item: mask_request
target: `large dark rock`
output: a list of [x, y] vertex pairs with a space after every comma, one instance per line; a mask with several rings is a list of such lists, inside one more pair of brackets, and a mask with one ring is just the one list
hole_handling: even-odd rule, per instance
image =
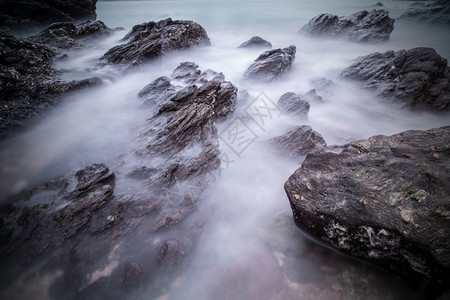
[[107, 36], [113, 32], [113, 30], [109, 28], [101, 21], [87, 21], [76, 25], [70, 22], [56, 23], [51, 25], [43, 30], [39, 33], [28, 38], [27, 39], [28, 41], [45, 45], [53, 48], [56, 50], [62, 49], [69, 50], [76, 50], [84, 47], [86, 42], [95, 39]]
[[389, 40], [390, 34], [394, 28], [394, 19], [390, 18], [387, 10], [372, 10], [369, 12], [365, 10], [356, 13], [347, 17], [340, 17], [330, 14], [322, 14], [314, 17], [299, 31], [310, 35], [337, 38], [341, 38], [357, 42], [376, 42]]
[[258, 36], [255, 36], [243, 43], [238, 47], [240, 48], [272, 48], [272, 44]]
[[192, 21], [171, 20], [171, 18], [157, 22], [150, 22], [134, 26], [132, 30], [122, 40], [127, 43], [114, 47], [105, 53], [102, 60], [110, 64], [123, 64], [132, 67], [140, 65], [160, 57], [170, 51], [210, 45], [210, 40], [205, 30], [198, 24]]
[[305, 118], [307, 117], [310, 107], [309, 102], [301, 97], [301, 96], [292, 92], [287, 92], [280, 97], [277, 103], [278, 107], [280, 108], [283, 113], [295, 115]]
[[364, 87], [376, 90], [377, 94], [390, 100], [401, 104], [412, 109], [426, 109], [438, 111], [447, 111], [450, 107], [450, 98], [449, 69], [447, 66], [447, 60], [438, 55], [434, 49], [420, 47], [411, 49], [407, 51], [401, 50], [397, 52], [389, 51], [382, 53], [374, 53], [364, 57], [359, 58], [355, 63], [344, 70], [341, 75], [346, 78], [364, 82]]
[[290, 70], [295, 59], [296, 48], [293, 44], [287, 48], [270, 50], [265, 52], [258, 57], [254, 62], [246, 71], [243, 78], [252, 79], [266, 81], [270, 81], [274, 79], [284, 73]]
[[449, 221], [450, 181], [450, 126], [426, 131], [408, 131], [390, 136], [380, 135], [346, 145], [341, 153], [317, 152], [308, 154], [301, 167], [285, 182], [285, 190], [289, 199], [297, 226], [318, 240], [352, 257], [365, 260], [404, 277], [416, 283], [424, 280], [429, 284], [430, 292], [440, 293], [450, 280], [450, 225]]
[[407, 10], [407, 12], [400, 16], [398, 20], [405, 20], [417, 22], [423, 22], [439, 24], [450, 24], [450, 0], [439, 0], [428, 3], [418, 8], [411, 8]]
[[25, 1], [21, 0], [4, 0], [0, 2], [0, 27], [6, 31], [16, 33], [26, 33], [36, 28], [41, 28], [56, 22], [61, 22], [81, 20], [96, 20], [96, 6], [97, 0], [85, 0], [77, 1], [71, 0], [67, 1], [57, 0], [29, 0]]
[[101, 79], [89, 79], [80, 81], [64, 82], [59, 79], [59, 72], [53, 68], [52, 61], [57, 53], [44, 45], [25, 40], [20, 40], [4, 32], [0, 31], [0, 119], [0, 137], [9, 133], [12, 129], [24, 126], [27, 121], [41, 113], [56, 102], [61, 96], [75, 90], [99, 84]]
[[284, 156], [294, 159], [298, 159], [307, 154], [311, 152], [323, 151], [327, 145], [325, 141], [321, 135], [315, 131], [308, 125], [304, 125], [300, 126], [297, 126], [288, 130], [285, 134], [274, 138], [269, 141], [275, 149]]

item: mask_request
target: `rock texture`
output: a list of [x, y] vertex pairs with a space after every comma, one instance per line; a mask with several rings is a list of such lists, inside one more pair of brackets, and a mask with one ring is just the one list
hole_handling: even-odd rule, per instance
[[390, 34], [394, 28], [394, 19], [390, 18], [387, 10], [373, 10], [369, 11], [363, 10], [347, 17], [340, 17], [330, 14], [322, 14], [314, 17], [299, 31], [310, 35], [337, 38], [341, 38], [357, 42], [376, 42], [389, 40]]
[[[215, 122], [233, 114], [236, 102], [237, 88], [225, 80], [223, 74], [209, 70], [201, 72], [195, 63], [185, 62], [175, 69], [171, 77], [161, 77], [143, 88], [138, 96], [148, 117], [148, 122], [141, 132], [134, 150], [110, 161], [111, 169], [105, 164], [93, 164], [55, 179], [11, 199], [11, 204], [0, 209], [0, 260], [7, 270], [17, 270], [11, 266], [20, 265], [19, 269], [30, 273], [51, 274], [58, 272], [62, 274], [55, 282], [56, 286], [64, 285], [64, 291], [59, 291], [58, 298], [90, 299], [99, 295], [112, 299], [125, 298], [131, 292], [138, 293], [142, 284], [154, 285], [150, 292], [145, 291], [145, 297], [157, 298], [162, 292], [159, 283], [167, 279], [168, 274], [177, 268], [192, 248], [201, 231], [205, 216], [197, 217], [187, 223], [187, 217], [195, 214], [203, 191], [214, 178], [213, 172], [220, 167], [220, 155], [218, 137]], [[35, 268], [29, 261], [40, 261], [40, 265]], [[10, 274], [11, 281], [17, 279], [17, 274]]]
[[407, 20], [417, 22], [417, 21], [424, 22], [439, 24], [450, 24], [450, 0], [439, 0], [428, 3], [418, 8], [411, 8], [404, 14], [399, 17], [400, 20]]
[[0, 97], [2, 104], [0, 107], [0, 137], [5, 135], [15, 128], [22, 127], [26, 122], [52, 105], [63, 95], [67, 93], [78, 89], [100, 84], [101, 80], [98, 78], [93, 78], [79, 81], [65, 82], [59, 80], [59, 73], [53, 67], [52, 62], [57, 53], [53, 50], [42, 44], [26, 40], [20, 40], [0, 30]]
[[104, 54], [102, 60], [110, 64], [124, 64], [131, 67], [140, 65], [162, 56], [170, 51], [210, 45], [210, 40], [205, 30], [198, 24], [192, 21], [188, 21], [172, 20], [171, 18], [157, 22], [149, 22], [134, 26], [132, 30], [124, 37], [123, 41], [127, 43], [114, 47]]
[[302, 117], [302, 118], [306, 118], [310, 109], [310, 105], [308, 101], [304, 99], [299, 95], [292, 92], [289, 92], [282, 95], [279, 99], [277, 103], [278, 107], [281, 109], [282, 113], [290, 114]]
[[450, 98], [449, 69], [447, 66], [447, 60], [438, 55], [434, 49], [420, 47], [411, 49], [407, 51], [401, 50], [397, 52], [389, 51], [382, 53], [374, 53], [364, 57], [358, 58], [356, 62], [344, 70], [341, 75], [346, 78], [364, 82], [364, 87], [376, 90], [378, 94], [392, 101], [400, 103], [409, 108], [414, 109], [425, 109], [439, 111], [448, 111], [450, 107]]
[[272, 48], [272, 44], [258, 36], [255, 36], [243, 43], [238, 47], [240, 48]]
[[450, 150], [448, 141], [450, 140], [450, 126], [426, 131], [408, 131], [390, 136], [380, 135], [346, 145], [341, 153], [315, 152], [308, 155], [301, 166], [285, 183], [285, 190], [289, 199], [297, 226], [320, 241], [350, 256], [373, 263], [387, 270], [401, 275], [415, 283], [426, 280], [430, 293], [440, 293], [450, 278], [450, 247], [448, 238], [450, 234], [449, 204], [450, 198]]
[[44, 27], [56, 22], [61, 22], [81, 20], [96, 20], [96, 6], [97, 0], [85, 0], [77, 1], [71, 0], [67, 1], [57, 0], [30, 0], [26, 1], [22, 0], [4, 0], [0, 2], [0, 28], [6, 31], [18, 33], [26, 33], [35, 28], [39, 28]]
[[252, 79], [264, 81], [270, 81], [274, 79], [284, 73], [290, 70], [295, 59], [296, 48], [293, 44], [287, 48], [270, 50], [265, 52], [258, 57], [254, 62], [246, 71], [243, 77], [247, 79]]
[[284, 156], [297, 160], [303, 156], [308, 154], [312, 152], [323, 151], [327, 145], [322, 136], [311, 128], [311, 126], [307, 125], [303, 125], [294, 127], [281, 136], [276, 137], [270, 140], [270, 142], [274, 148], [278, 152]]

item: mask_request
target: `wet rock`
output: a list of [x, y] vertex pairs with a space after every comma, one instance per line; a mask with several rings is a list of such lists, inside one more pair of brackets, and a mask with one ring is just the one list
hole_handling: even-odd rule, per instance
[[159, 261], [160, 264], [166, 266], [174, 265], [180, 262], [184, 254], [177, 240], [167, 240], [163, 242], [162, 242], [160, 246], [159, 247], [159, 253], [158, 257]]
[[303, 118], [306, 118], [308, 114], [310, 107], [310, 106], [307, 100], [302, 99], [302, 97], [292, 92], [290, 92], [283, 94], [279, 99], [277, 103], [277, 104], [283, 113], [285, 113], [299, 116]]
[[450, 153], [448, 143], [450, 136], [450, 126], [426, 131], [408, 131], [390, 136], [380, 135], [346, 145], [341, 153], [317, 152], [308, 154], [301, 167], [285, 182], [285, 190], [288, 196], [297, 226], [323, 243], [334, 248], [347, 255], [373, 263], [387, 270], [398, 274], [415, 283], [426, 281], [431, 293], [440, 293], [450, 279], [450, 261], [448, 236], [450, 235], [448, 203], [449, 195]]
[[341, 75], [343, 77], [364, 82], [364, 87], [375, 90], [377, 94], [391, 101], [399, 103], [411, 109], [417, 110], [424, 109], [438, 111], [448, 111], [450, 107], [450, 98], [449, 69], [447, 66], [447, 60], [438, 55], [434, 49], [419, 47], [407, 51], [401, 50], [396, 52], [392, 51], [388, 51], [383, 53], [374, 53], [364, 57], [358, 58], [356, 62], [344, 70]]
[[411, 8], [404, 14], [399, 17], [399, 20], [405, 20], [417, 22], [425, 22], [437, 24], [450, 24], [450, 0], [438, 0], [431, 3], [426, 3], [423, 7], [417, 8]]
[[80, 20], [96, 20], [96, 6], [97, 0], [89, 0], [77, 1], [71, 0], [67, 1], [55, 0], [38, 0], [21, 1], [5, 0], [0, 2], [0, 27], [6, 31], [16, 33], [27, 33], [36, 28], [40, 28], [56, 22], [62, 22]]
[[390, 18], [387, 10], [373, 10], [369, 11], [363, 10], [347, 17], [340, 17], [330, 14], [322, 14], [314, 17], [299, 31], [310, 35], [337, 38], [341, 38], [357, 42], [376, 42], [389, 40], [390, 34], [394, 28], [394, 19]]
[[114, 47], [105, 53], [101, 60], [110, 64], [123, 64], [129, 67], [134, 67], [158, 58], [171, 51], [210, 45], [210, 40], [205, 30], [198, 24], [192, 21], [188, 21], [172, 20], [171, 18], [157, 22], [149, 22], [134, 26], [132, 30], [123, 39], [125, 43]]
[[238, 47], [240, 48], [272, 48], [272, 44], [258, 36], [255, 36], [243, 43]]
[[265, 52], [258, 57], [255, 61], [246, 71], [243, 77], [247, 79], [252, 79], [264, 81], [270, 81], [274, 79], [284, 73], [290, 70], [295, 59], [296, 48], [293, 44], [287, 48], [270, 50]]
[[122, 282], [126, 290], [129, 290], [137, 286], [142, 278], [144, 274], [144, 273], [141, 267], [137, 262], [132, 261], [125, 264], [123, 272], [123, 277]]
[[311, 126], [307, 125], [297, 126], [291, 129], [281, 136], [271, 139], [270, 142], [275, 149], [282, 154], [287, 157], [294, 159], [298, 159], [303, 156], [307, 154], [312, 152], [323, 151], [327, 145], [322, 136], [318, 133], [312, 130]]
[[109, 28], [101, 21], [87, 21], [77, 25], [69, 22], [59, 23], [53, 24], [43, 30], [39, 33], [28, 38], [27, 39], [28, 41], [45, 45], [52, 48], [56, 51], [64, 49], [67, 50], [74, 50], [83, 48], [88, 41], [98, 38], [108, 36], [114, 31]]
[[317, 94], [316, 89], [311, 89], [311, 90], [307, 92], [304, 96], [309, 102], [321, 103], [325, 103], [324, 102], [323, 98], [319, 95]]

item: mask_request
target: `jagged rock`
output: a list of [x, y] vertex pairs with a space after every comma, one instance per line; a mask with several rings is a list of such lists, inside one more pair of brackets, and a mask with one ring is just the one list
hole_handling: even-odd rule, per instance
[[238, 47], [240, 48], [272, 48], [272, 44], [258, 36], [255, 36], [243, 43]]
[[310, 107], [310, 106], [307, 100], [302, 99], [302, 97], [292, 92], [287, 92], [280, 97], [277, 103], [278, 107], [281, 109], [282, 113], [285, 113], [299, 116], [303, 118], [307, 117]]
[[327, 145], [322, 136], [318, 133], [312, 130], [311, 126], [307, 125], [297, 126], [291, 129], [281, 136], [276, 137], [270, 140], [271, 145], [285, 156], [294, 159], [299, 159], [300, 157], [312, 152], [323, 151]]
[[62, 23], [56, 23], [51, 25], [35, 35], [27, 38], [28, 41], [45, 45], [54, 48], [55, 51], [62, 49], [71, 50], [79, 49], [84, 47], [86, 42], [93, 39], [103, 37], [110, 34], [114, 31], [109, 28], [101, 21], [87, 21], [77, 25], [68, 22]]
[[357, 42], [376, 42], [389, 40], [390, 34], [394, 28], [394, 19], [390, 18], [387, 10], [372, 10], [369, 12], [365, 10], [346, 17], [339, 17], [335, 15], [327, 14], [322, 14], [315, 17], [308, 22], [300, 31], [301, 32], [311, 35], [345, 39]]
[[296, 48], [293, 44], [287, 48], [270, 50], [265, 52], [258, 57], [255, 61], [246, 71], [243, 77], [247, 79], [252, 79], [266, 81], [270, 81], [274, 79], [284, 73], [290, 70], [295, 59]]
[[97, 0], [87, 0], [77, 1], [71, 0], [67, 1], [57, 0], [30, 0], [26, 1], [20, 0], [4, 0], [0, 2], [0, 27], [5, 31], [17, 33], [26, 33], [31, 31], [36, 28], [47, 26], [53, 23], [80, 20], [96, 20], [96, 6]]
[[450, 0], [439, 0], [427, 4], [420, 8], [411, 8], [404, 14], [399, 17], [399, 20], [408, 20], [416, 22], [418, 21], [439, 24], [450, 24]]
[[431, 293], [442, 292], [450, 278], [450, 247], [448, 237], [450, 233], [449, 219], [450, 179], [450, 150], [448, 142], [450, 138], [450, 126], [424, 131], [407, 131], [390, 136], [380, 135], [345, 145], [342, 153], [316, 152], [308, 154], [301, 167], [285, 182], [285, 190], [290, 201], [296, 225], [311, 236], [349, 256], [373, 263], [389, 271], [399, 274], [415, 283], [426, 280]]
[[132, 67], [140, 65], [162, 56], [170, 51], [210, 45], [210, 40], [205, 30], [198, 24], [192, 21], [173, 20], [169, 18], [158, 22], [149, 22], [134, 26], [132, 30], [124, 37], [125, 44], [119, 45], [114, 47], [105, 53], [101, 60], [110, 64], [123, 64]]
[[400, 103], [411, 109], [426, 109], [438, 111], [447, 111], [450, 107], [450, 98], [449, 69], [447, 66], [447, 60], [438, 55], [434, 49], [421, 47], [411, 49], [407, 51], [401, 50], [397, 52], [389, 51], [382, 53], [374, 53], [364, 57], [359, 58], [355, 63], [344, 70], [340, 76], [360, 81], [364, 81], [364, 87], [376, 90], [377, 94], [392, 101]]

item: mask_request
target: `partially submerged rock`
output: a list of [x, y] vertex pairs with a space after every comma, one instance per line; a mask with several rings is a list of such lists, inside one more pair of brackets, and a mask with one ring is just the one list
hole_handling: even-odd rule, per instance
[[340, 17], [330, 14], [322, 14], [314, 17], [299, 31], [310, 35], [345, 39], [357, 42], [376, 42], [389, 40], [390, 34], [394, 28], [394, 19], [390, 18], [387, 10], [373, 10], [369, 11], [363, 10], [347, 17]]
[[258, 36], [255, 36], [243, 43], [238, 47], [240, 48], [272, 48], [272, 44]]
[[280, 97], [277, 103], [278, 107], [280, 108], [283, 113], [294, 115], [304, 118], [306, 118], [308, 114], [310, 107], [309, 102], [303, 98], [299, 95], [292, 92], [287, 92]]
[[285, 190], [289, 199], [297, 226], [321, 242], [347, 255], [373, 263], [389, 271], [399, 274], [415, 283], [425, 280], [429, 285], [429, 292], [439, 294], [450, 279], [450, 246], [448, 238], [450, 234], [449, 218], [450, 180], [450, 150], [448, 142], [450, 138], [450, 126], [426, 131], [408, 131], [390, 136], [380, 135], [346, 145], [341, 153], [315, 152], [308, 154], [301, 167], [285, 182]]
[[295, 59], [296, 48], [293, 44], [287, 48], [270, 50], [265, 52], [258, 57], [255, 61], [246, 71], [243, 77], [247, 79], [252, 79], [264, 81], [270, 81], [274, 79], [284, 73], [290, 70]]
[[162, 56], [171, 51], [211, 45], [209, 38], [203, 27], [192, 21], [173, 20], [169, 18], [158, 22], [149, 22], [134, 26], [132, 30], [123, 39], [125, 43], [114, 47], [107, 51], [101, 59], [107, 63], [112, 64], [123, 64], [132, 67], [140, 65]]
[[439, 111], [448, 111], [450, 108], [450, 96], [449, 69], [447, 65], [447, 60], [438, 55], [435, 50], [430, 48], [418, 47], [407, 51], [401, 50], [396, 52], [392, 51], [388, 51], [383, 53], [374, 53], [367, 56], [358, 58], [356, 62], [344, 70], [341, 75], [342, 77], [364, 82], [364, 87], [375, 90], [377, 94], [390, 100], [402, 104], [411, 109], [425, 109]]

